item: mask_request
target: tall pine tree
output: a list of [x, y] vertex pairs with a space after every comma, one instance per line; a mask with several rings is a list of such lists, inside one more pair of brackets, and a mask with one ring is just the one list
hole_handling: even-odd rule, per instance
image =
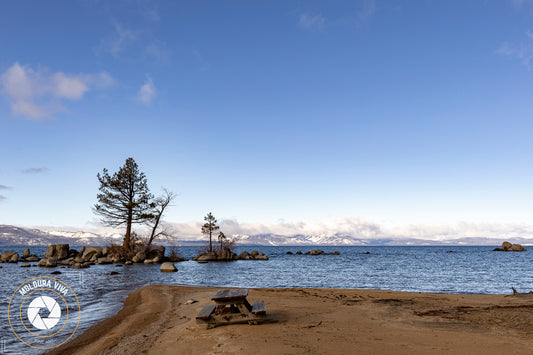
[[123, 247], [124, 251], [129, 251], [131, 247], [132, 224], [145, 222], [149, 219], [153, 217], [152, 211], [155, 206], [152, 201], [153, 196], [149, 191], [146, 178], [144, 173], [139, 171], [138, 167], [133, 158], [128, 158], [123, 166], [117, 172], [110, 176], [107, 169], [104, 168], [102, 174], [96, 174], [100, 183], [99, 192], [97, 196], [98, 203], [94, 205], [93, 211], [99, 215], [104, 224], [115, 227], [122, 226], [126, 226], [126, 232], [124, 238]]

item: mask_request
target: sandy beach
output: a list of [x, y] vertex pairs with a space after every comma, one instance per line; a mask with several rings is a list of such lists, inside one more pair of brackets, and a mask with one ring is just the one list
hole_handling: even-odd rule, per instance
[[[50, 354], [235, 354], [427, 354], [435, 353], [472, 354], [524, 354], [533, 352], [533, 294], [505, 295], [461, 295], [414, 293], [389, 291], [332, 289], [251, 289], [248, 296], [250, 302], [265, 301], [267, 305], [267, 320], [261, 325], [237, 324], [208, 329], [204, 324], [198, 324], [195, 318], [202, 306], [211, 303], [210, 299], [219, 288], [152, 285], [136, 291], [129, 295], [121, 312], [89, 329], [67, 344], [53, 350]], [[187, 304], [193, 298], [197, 303]]]

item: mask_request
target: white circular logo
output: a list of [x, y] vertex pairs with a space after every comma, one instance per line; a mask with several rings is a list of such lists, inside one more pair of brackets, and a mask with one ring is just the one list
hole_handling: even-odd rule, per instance
[[[61, 309], [59, 305], [56, 300], [51, 297], [45, 296], [39, 296], [31, 301], [28, 307], [27, 311], [27, 315], [30, 322], [34, 327], [40, 329], [40, 330], [51, 329], [58, 323], [61, 317]], [[47, 315], [46, 317], [42, 317], [41, 315]]]

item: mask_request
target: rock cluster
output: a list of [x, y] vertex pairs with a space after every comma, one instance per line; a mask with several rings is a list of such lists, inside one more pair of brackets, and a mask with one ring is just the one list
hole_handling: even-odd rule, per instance
[[192, 259], [199, 262], [218, 261], [224, 261], [247, 260], [269, 260], [267, 255], [260, 253], [256, 250], [254, 250], [250, 253], [244, 251], [239, 255], [229, 250], [224, 249], [202, 254], [197, 256]]
[[39, 261], [39, 257], [35, 255], [30, 255], [30, 250], [26, 248], [23, 252], [22, 257], [17, 253], [13, 251], [9, 251], [3, 252], [0, 256], [0, 262], [5, 263], [16, 263], [20, 261], [21, 262], [30, 262]]
[[503, 242], [501, 247], [497, 248], [496, 248], [492, 251], [526, 251], [528, 250], [519, 244], [513, 244], [509, 242], [505, 241], [506, 242]]
[[[316, 249], [314, 250], [313, 250], [306, 252], [305, 255], [340, 255], [340, 252], [338, 251], [327, 253], [320, 249]], [[296, 251], [295, 255], [300, 255], [304, 254], [300, 251]], [[293, 253], [290, 251], [285, 254], [289, 255], [293, 255]]]
[[[75, 269], [87, 268], [91, 265], [100, 264], [119, 264], [123, 263], [130, 266], [133, 263], [156, 264], [162, 263], [169, 260], [165, 255], [165, 247], [161, 246], [152, 246], [145, 251], [138, 252], [131, 260], [127, 260], [120, 257], [112, 255], [109, 247], [104, 248], [93, 246], [86, 247], [84, 246], [78, 250], [71, 249], [68, 244], [58, 244], [56, 245], [50, 245], [47, 249], [42, 259], [34, 255], [30, 255], [30, 249], [25, 249], [21, 258], [17, 252], [8, 251], [4, 252], [0, 255], [0, 262], [4, 262], [17, 263], [18, 261], [27, 262], [38, 262], [38, 266], [45, 267], [68, 266]], [[20, 267], [27, 267], [32, 265], [25, 263]], [[173, 261], [183, 261], [188, 259], [173, 259]]]

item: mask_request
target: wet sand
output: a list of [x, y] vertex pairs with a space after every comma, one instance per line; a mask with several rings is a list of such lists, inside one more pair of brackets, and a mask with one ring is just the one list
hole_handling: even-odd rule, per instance
[[[533, 295], [460, 295], [415, 293], [369, 290], [323, 289], [251, 289], [248, 298], [249, 302], [265, 301], [267, 306], [267, 320], [261, 325], [237, 324], [207, 329], [206, 325], [197, 323], [195, 318], [203, 305], [213, 303], [209, 300], [219, 288], [151, 285], [129, 294], [122, 310], [116, 315], [101, 322], [61, 347], [53, 350], [51, 354], [275, 354], [474, 354], [525, 354], [533, 352]], [[197, 303], [187, 304], [193, 298]]]

